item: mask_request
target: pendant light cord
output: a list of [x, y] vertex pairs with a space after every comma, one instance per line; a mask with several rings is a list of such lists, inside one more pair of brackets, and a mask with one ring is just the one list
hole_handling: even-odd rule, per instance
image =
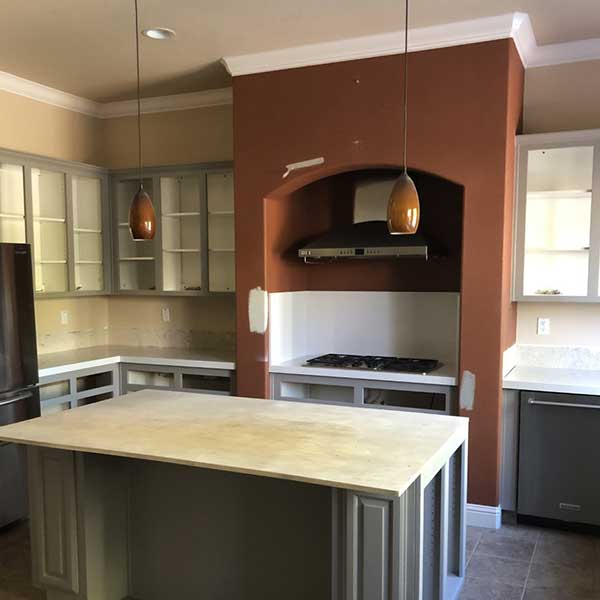
[[404, 174], [407, 174], [407, 135], [408, 113], [408, 98], [407, 94], [408, 86], [408, 22], [409, 0], [405, 0], [405, 41], [404, 70], [404, 141], [403, 154]]
[[137, 77], [137, 115], [138, 137], [138, 154], [139, 176], [139, 182], [141, 187], [143, 187], [142, 153], [141, 121], [141, 101], [140, 78], [140, 63], [139, 40], [138, 6], [138, 1], [134, 0], [135, 12], [136, 59]]

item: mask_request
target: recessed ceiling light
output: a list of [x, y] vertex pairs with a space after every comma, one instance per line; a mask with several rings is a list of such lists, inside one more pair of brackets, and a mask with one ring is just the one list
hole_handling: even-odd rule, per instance
[[152, 39], [159, 40], [171, 39], [176, 36], [176, 32], [174, 30], [167, 28], [150, 28], [142, 31], [142, 34], [147, 37]]

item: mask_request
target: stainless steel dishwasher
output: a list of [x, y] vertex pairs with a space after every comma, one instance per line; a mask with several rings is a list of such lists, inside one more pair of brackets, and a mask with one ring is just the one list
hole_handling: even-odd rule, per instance
[[581, 395], [529, 392], [521, 392], [518, 494], [518, 515], [594, 525], [600, 525], [600, 397]]

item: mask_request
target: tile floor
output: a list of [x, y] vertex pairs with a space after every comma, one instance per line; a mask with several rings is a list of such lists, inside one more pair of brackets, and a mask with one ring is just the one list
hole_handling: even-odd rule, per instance
[[548, 529], [510, 525], [505, 525], [499, 530], [482, 529], [469, 527], [467, 535], [467, 577], [459, 600], [600, 600], [600, 538]]
[[[546, 529], [509, 525], [504, 525], [499, 531], [468, 527], [467, 544], [467, 577], [459, 600], [600, 600], [600, 538]], [[0, 530], [0, 600], [44, 600], [44, 594], [30, 585], [30, 553], [27, 522], [22, 522]]]

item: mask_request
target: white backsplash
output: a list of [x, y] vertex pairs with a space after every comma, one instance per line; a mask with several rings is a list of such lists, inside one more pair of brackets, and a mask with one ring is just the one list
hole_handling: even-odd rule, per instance
[[456, 365], [458, 356], [460, 300], [459, 293], [419, 292], [360, 292], [302, 291], [270, 294], [269, 327], [271, 364], [277, 364], [305, 356], [314, 356], [330, 352], [357, 354], [393, 355], [438, 359], [447, 364]]
[[600, 348], [581, 346], [557, 346], [525, 344], [518, 344], [518, 365], [521, 366], [574, 369], [600, 370]]

